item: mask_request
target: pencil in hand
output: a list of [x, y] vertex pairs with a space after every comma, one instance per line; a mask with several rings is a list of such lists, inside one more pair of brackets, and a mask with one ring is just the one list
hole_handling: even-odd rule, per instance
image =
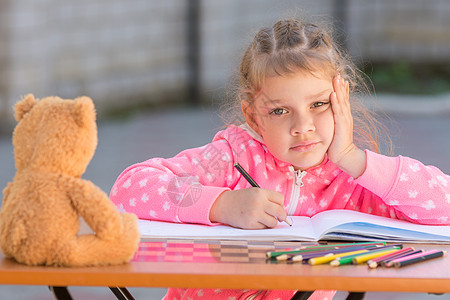
[[[235, 163], [234, 166], [245, 179], [254, 187], [260, 188], [260, 187], [256, 182], [243, 168], [239, 163]], [[291, 219], [287, 218], [283, 221], [286, 222], [289, 226], [293, 226], [292, 225]]]

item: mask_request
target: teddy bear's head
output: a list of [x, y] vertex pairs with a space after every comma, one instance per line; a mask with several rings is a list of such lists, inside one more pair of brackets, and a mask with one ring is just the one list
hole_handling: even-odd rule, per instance
[[83, 174], [94, 154], [97, 146], [97, 132], [95, 108], [91, 99], [87, 97], [81, 97], [74, 100], [66, 100], [56, 97], [49, 97], [39, 100], [30, 94], [15, 105], [15, 118], [18, 122], [13, 134], [13, 141], [16, 167], [18, 171], [28, 168], [34, 171], [59, 173], [79, 177]]

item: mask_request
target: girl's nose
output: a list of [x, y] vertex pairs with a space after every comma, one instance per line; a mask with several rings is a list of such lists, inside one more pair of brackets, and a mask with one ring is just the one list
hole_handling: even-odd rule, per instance
[[312, 116], [311, 116], [307, 114], [301, 114], [303, 115], [299, 115], [292, 119], [292, 122], [290, 131], [293, 136], [304, 134], [315, 131], [315, 127], [314, 122]]

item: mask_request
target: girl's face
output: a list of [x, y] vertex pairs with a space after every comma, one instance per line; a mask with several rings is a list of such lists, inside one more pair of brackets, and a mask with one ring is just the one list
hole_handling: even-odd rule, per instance
[[322, 76], [315, 76], [309, 73], [300, 71], [286, 76], [267, 77], [260, 92], [256, 95], [253, 103], [243, 102], [242, 107], [247, 121], [252, 128], [261, 135], [269, 151], [278, 159], [293, 165], [296, 170], [305, 170], [319, 164], [323, 161], [334, 136], [334, 120], [330, 100], [330, 95], [333, 91], [332, 79]]

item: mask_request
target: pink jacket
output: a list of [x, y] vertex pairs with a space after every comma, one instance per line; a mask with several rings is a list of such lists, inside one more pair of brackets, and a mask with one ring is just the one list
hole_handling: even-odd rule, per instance
[[[212, 224], [209, 218], [210, 209], [215, 200], [223, 191], [247, 188], [251, 186], [234, 167], [234, 163], [239, 162], [262, 188], [274, 190], [283, 193], [285, 197], [285, 205], [288, 215], [302, 215], [311, 216], [321, 211], [333, 209], [350, 209], [372, 214], [401, 219], [420, 224], [450, 224], [450, 176], [443, 173], [436, 167], [423, 165], [420, 161], [405, 157], [388, 157], [366, 150], [367, 160], [367, 168], [359, 178], [355, 179], [343, 172], [333, 163], [327, 159], [321, 164], [306, 171], [295, 171], [291, 165], [275, 158], [267, 149], [259, 135], [245, 124], [239, 127], [231, 126], [217, 133], [212, 142], [202, 147], [186, 150], [169, 159], [156, 158], [132, 165], [120, 174], [112, 189], [110, 198], [120, 210], [133, 213], [142, 219], [151, 219], [175, 222]], [[169, 288], [169, 295], [180, 292]]]

